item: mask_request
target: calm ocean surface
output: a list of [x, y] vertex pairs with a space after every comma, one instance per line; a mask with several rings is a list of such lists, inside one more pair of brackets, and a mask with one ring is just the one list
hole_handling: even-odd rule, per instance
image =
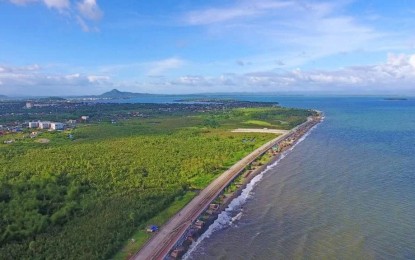
[[[326, 116], [325, 121], [316, 128], [300, 143], [272, 168], [260, 176], [247, 198], [242, 198], [227, 212], [222, 214], [218, 222], [214, 224], [202, 240], [188, 256], [188, 259], [415, 259], [415, 98], [404, 101], [387, 101], [380, 98], [323, 98], [255, 96], [249, 100], [278, 101], [285, 106], [312, 108], [323, 110]], [[234, 224], [229, 224], [230, 217], [236, 215], [240, 210], [240, 205], [244, 205], [242, 219]]]
[[[388, 101], [376, 97], [358, 98], [279, 97], [270, 95], [246, 96], [233, 96], [233, 97], [253, 101], [275, 101], [284, 106], [320, 109], [327, 115], [324, 122], [318, 126], [277, 164], [255, 179], [255, 184], [249, 186], [242, 196], [233, 203], [227, 212], [221, 214], [218, 220], [186, 257], [190, 259], [415, 259], [415, 98], [404, 101]], [[235, 224], [230, 224], [230, 218], [240, 212], [243, 205], [243, 217]], [[159, 102], [170, 102], [178, 98], [164, 97]]]

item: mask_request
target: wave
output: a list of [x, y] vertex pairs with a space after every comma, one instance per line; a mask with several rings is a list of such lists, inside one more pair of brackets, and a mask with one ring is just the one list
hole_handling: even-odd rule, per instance
[[284, 151], [276, 161], [269, 165], [260, 173], [253, 178], [242, 191], [240, 195], [232, 200], [226, 209], [219, 214], [218, 217], [209, 227], [198, 239], [198, 240], [191, 245], [186, 253], [182, 259], [186, 260], [190, 258], [192, 253], [196, 250], [202, 241], [211, 236], [215, 232], [231, 226], [232, 224], [232, 217], [236, 215], [242, 211], [242, 207], [247, 201], [247, 200], [253, 196], [253, 190], [257, 183], [261, 181], [265, 174], [277, 166], [280, 161], [300, 143], [306, 139], [310, 135], [311, 131], [315, 129], [319, 125], [317, 124], [311, 128], [291, 147], [288, 150]]
[[251, 195], [251, 193], [256, 183], [257, 183], [263, 178], [263, 172], [253, 178], [247, 185], [243, 190], [240, 195], [231, 201], [227, 208], [218, 215], [218, 217], [200, 237], [197, 241], [192, 244], [187, 252], [183, 257], [183, 259], [188, 259], [192, 253], [199, 245], [204, 239], [208, 238], [215, 232], [230, 226], [231, 225], [232, 215], [236, 215], [235, 212], [241, 212], [242, 207]]

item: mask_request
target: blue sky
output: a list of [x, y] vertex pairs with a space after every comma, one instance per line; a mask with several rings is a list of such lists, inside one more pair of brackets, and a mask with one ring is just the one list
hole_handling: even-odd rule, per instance
[[13, 96], [24, 95], [57, 95], [98, 94], [114, 88], [126, 91], [156, 93], [249, 92], [331, 93], [341, 94], [415, 94], [415, 1], [410, 0], [320, 1], [301, 0], [295, 1], [281, 0], [173, 1], [169, 0], [151, 1], [45, 0], [0, 0], [0, 94]]

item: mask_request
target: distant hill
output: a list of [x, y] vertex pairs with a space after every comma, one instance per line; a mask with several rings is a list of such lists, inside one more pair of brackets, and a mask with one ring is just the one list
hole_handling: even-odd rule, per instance
[[0, 95], [0, 99], [8, 99], [8, 97], [4, 95]]
[[384, 100], [391, 101], [402, 101], [409, 100], [407, 98], [395, 97], [391, 97], [387, 98], [384, 98]]
[[124, 92], [114, 89], [112, 90], [104, 93], [100, 95], [99, 96], [99, 97], [104, 98], [131, 98], [150, 95], [152, 94], [142, 93]]

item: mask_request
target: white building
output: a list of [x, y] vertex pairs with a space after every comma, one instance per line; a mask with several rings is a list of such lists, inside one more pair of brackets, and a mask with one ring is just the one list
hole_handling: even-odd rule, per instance
[[51, 123], [47, 121], [43, 121], [45, 122], [39, 122], [39, 128], [42, 129], [50, 129], [51, 125]]
[[81, 116], [81, 119], [85, 121], [87, 121], [89, 118], [89, 116]]
[[62, 123], [56, 122], [54, 122], [50, 124], [50, 128], [54, 130], [64, 130], [64, 124]]
[[27, 104], [24, 106], [28, 109], [29, 109], [33, 108], [34, 104], [33, 102], [29, 101], [25, 103]]
[[29, 128], [38, 128], [39, 126], [39, 122], [29, 122]]

